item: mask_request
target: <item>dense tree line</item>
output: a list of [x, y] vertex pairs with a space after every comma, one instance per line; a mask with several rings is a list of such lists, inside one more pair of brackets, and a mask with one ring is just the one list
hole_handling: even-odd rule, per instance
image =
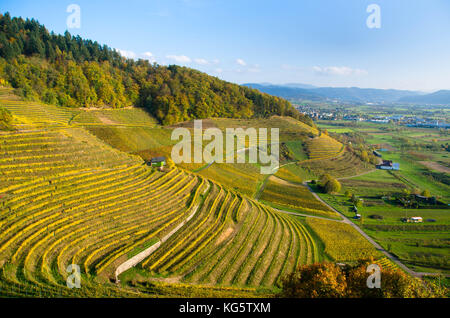
[[2, 107], [0, 107], [0, 130], [8, 130], [12, 129], [11, 122], [12, 124], [12, 116], [8, 110]]
[[253, 89], [226, 82], [193, 69], [172, 65], [167, 67], [156, 64], [151, 64], [146, 60], [133, 60], [122, 57], [117, 51], [93, 41], [73, 36], [67, 31], [63, 36], [51, 33], [34, 19], [11, 18], [9, 14], [0, 15], [0, 78], [16, 89], [17, 94], [27, 99], [40, 100], [46, 103], [72, 107], [110, 106], [115, 108], [133, 105], [144, 107], [163, 124], [170, 124], [195, 118], [220, 117], [246, 118], [255, 117], [267, 117], [273, 115], [291, 116], [313, 126], [310, 118], [299, 113], [287, 100], [259, 92]]
[[281, 296], [291, 298], [424, 298], [447, 297], [448, 290], [432, 282], [425, 283], [425, 282], [407, 275], [399, 269], [381, 268], [381, 288], [368, 288], [367, 283], [370, 274], [366, 272], [369, 265], [376, 263], [372, 258], [368, 260], [359, 260], [356, 265], [348, 265], [344, 267], [339, 266], [333, 263], [320, 263], [300, 266], [297, 270], [283, 278]]

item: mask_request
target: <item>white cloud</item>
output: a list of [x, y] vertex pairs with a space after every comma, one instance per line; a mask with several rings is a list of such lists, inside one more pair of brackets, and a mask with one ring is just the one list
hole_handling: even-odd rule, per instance
[[214, 64], [219, 64], [220, 62], [220, 60], [218, 59], [213, 59], [212, 62]]
[[118, 52], [124, 57], [133, 59], [136, 58], [136, 53], [135, 53], [132, 51], [124, 50], [120, 50], [119, 48]]
[[190, 63], [192, 59], [184, 55], [167, 55], [166, 58], [173, 60], [179, 63]]
[[156, 61], [154, 55], [150, 52], [145, 52], [141, 55], [143, 55], [145, 59], [146, 59], [151, 63], [157, 62]]
[[217, 73], [222, 73], [223, 71], [224, 70], [220, 68], [216, 68], [215, 71]]
[[332, 66], [326, 67], [314, 66], [313, 69], [316, 74], [328, 76], [331, 75], [343, 76], [362, 75], [366, 75], [369, 73], [365, 70], [361, 69], [354, 69], [349, 67], [343, 66], [337, 67], [339, 66]]
[[236, 59], [236, 63], [242, 66], [246, 66], [247, 65], [245, 61], [241, 59], [237, 58], [239, 59]]
[[200, 65], [208, 65], [209, 63], [206, 59], [198, 58], [193, 60], [195, 61], [194, 62]]

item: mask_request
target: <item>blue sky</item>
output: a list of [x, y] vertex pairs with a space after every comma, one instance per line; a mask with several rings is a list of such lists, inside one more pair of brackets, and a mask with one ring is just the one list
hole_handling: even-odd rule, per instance
[[[75, 0], [64, 1], [34, 0], [0, 0], [0, 12], [9, 11], [12, 16], [33, 17], [57, 33], [63, 33], [67, 28], [67, 5], [78, 4], [81, 9], [81, 29], [68, 29], [73, 34], [92, 39], [122, 51], [126, 55], [137, 58], [148, 58], [162, 64], [177, 64], [190, 66], [226, 80], [238, 83], [254, 82], [289, 83], [305, 83], [320, 86], [347, 86], [408, 89], [427, 91], [450, 88], [450, 0], [291, 0], [287, 1], [245, 0], [134, 0], [123, 1]], [[370, 4], [378, 4], [381, 9], [381, 29], [369, 29], [365, 23], [369, 15], [366, 10]]]

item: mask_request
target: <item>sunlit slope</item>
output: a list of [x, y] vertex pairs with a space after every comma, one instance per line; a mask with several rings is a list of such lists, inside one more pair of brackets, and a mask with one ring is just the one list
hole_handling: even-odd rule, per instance
[[207, 284], [229, 286], [265, 286], [270, 287], [276, 285], [282, 276], [293, 271], [300, 264], [308, 264], [319, 261], [322, 257], [318, 244], [306, 228], [299, 222], [286, 215], [275, 211], [252, 200], [242, 198], [214, 183], [209, 190], [199, 214], [186, 226], [155, 253], [142, 263], [142, 268], [167, 277], [174, 277], [179, 281], [198, 284]]
[[[216, 173], [226, 172], [226, 174], [214, 176], [205, 169], [198, 173], [178, 168], [167, 168], [162, 172], [150, 169], [140, 157], [124, 152], [105, 143], [102, 136], [94, 136], [71, 117], [66, 125], [57, 123], [60, 108], [44, 105], [40, 105], [48, 114], [49, 125], [31, 110], [29, 114], [20, 108], [10, 110], [17, 120], [23, 113], [23, 121], [28, 123], [26, 129], [17, 122], [14, 131], [0, 132], [0, 294], [11, 296], [110, 296], [142, 296], [152, 292], [145, 283], [132, 289], [127, 285], [113, 284], [117, 267], [160, 241], [161, 246], [137, 266], [149, 281], [165, 280], [169, 283], [178, 282], [176, 294], [187, 284], [201, 286], [202, 290], [214, 289], [214, 293], [235, 291], [249, 292], [249, 288], [272, 287], [278, 284], [282, 276], [293, 271], [297, 265], [313, 263], [325, 258], [323, 243], [304, 221], [275, 210], [252, 199], [254, 191], [249, 185], [257, 186], [263, 181], [257, 165], [248, 165], [244, 170], [222, 169], [220, 164], [213, 164]], [[135, 114], [123, 113], [110, 113], [106, 124], [104, 118], [95, 126], [103, 128], [132, 125]], [[67, 268], [71, 263], [81, 266], [82, 289], [69, 290], [66, 286]], [[162, 133], [153, 137], [161, 145], [168, 140]], [[167, 128], [147, 128], [136, 125], [135, 129], [152, 129], [170, 132]], [[167, 144], [149, 150], [154, 155]], [[170, 294], [170, 286], [155, 289]], [[254, 179], [244, 179], [249, 172], [254, 173]], [[302, 138], [312, 138], [303, 129]], [[274, 118], [277, 125], [286, 119]], [[23, 102], [25, 107], [34, 103]]]
[[[212, 181], [176, 168], [161, 172], [150, 169], [141, 158], [124, 153], [107, 145], [84, 129], [63, 124], [42, 126], [46, 123], [37, 121], [35, 113], [22, 112], [29, 125], [25, 131], [18, 124], [15, 131], [0, 133], [0, 260], [0, 282], [4, 294], [11, 295], [71, 296], [120, 295], [122, 291], [109, 282], [118, 266], [169, 234], [173, 233], [156, 253], [143, 262], [142, 267], [150, 272], [184, 275], [182, 281], [186, 283], [235, 286], [273, 286], [283, 274], [290, 272], [298, 264], [309, 263], [320, 260], [320, 252], [314, 239], [301, 223], [261, 205], [253, 200]], [[67, 267], [70, 263], [80, 265], [83, 289], [71, 292], [66, 289]], [[199, 261], [212, 254], [211, 263], [207, 262], [204, 268], [199, 268]], [[239, 250], [238, 257], [224, 259], [219, 255], [234, 255]], [[186, 225], [173, 232], [195, 212]], [[135, 295], [129, 290], [124, 288], [123, 295]], [[17, 117], [21, 110], [12, 109], [13, 115]], [[50, 106], [41, 105], [45, 109], [54, 109]]]
[[[49, 169], [39, 170], [39, 177], [21, 181], [21, 171], [9, 165], [0, 165], [1, 173], [6, 174], [10, 184], [1, 190], [0, 246], [3, 274], [2, 282], [21, 286], [37, 292], [51, 292], [53, 286], [63, 286], [68, 275], [65, 270], [70, 263], [80, 265], [84, 280], [114, 278], [113, 274], [118, 265], [169, 233], [192, 214], [194, 209], [200, 208], [194, 218], [177, 232], [142, 266], [151, 271], [186, 274], [184, 281], [195, 283], [222, 283], [226, 285], [270, 286], [278, 281], [282, 274], [289, 272], [298, 264], [319, 261], [319, 252], [312, 237], [301, 224], [224, 188], [218, 184], [200, 178], [182, 170], [174, 169], [162, 173], [150, 170], [139, 159], [122, 154], [105, 145], [105, 155], [101, 157], [78, 157], [71, 146], [79, 142], [83, 145], [98, 141], [77, 129], [69, 129], [63, 132], [55, 131], [40, 133], [38, 141], [32, 132], [2, 134], [3, 144], [21, 146], [21, 150], [29, 150], [34, 159], [36, 145], [48, 142], [58, 146], [68, 154], [72, 154], [71, 169], [59, 172]], [[220, 267], [228, 270], [218, 277], [206, 275], [209, 269], [198, 269], [197, 273], [203, 277], [196, 277], [193, 272], [206, 255], [218, 253], [232, 253], [233, 248], [240, 250], [239, 259], [225, 258]], [[73, 131], [87, 139], [78, 140], [73, 134], [74, 141], [68, 144], [55, 138]], [[31, 163], [26, 156], [14, 164], [26, 166]], [[52, 161], [47, 161], [43, 165], [53, 165]], [[255, 267], [265, 273], [255, 272]], [[47, 159], [52, 159], [52, 152]]]
[[344, 151], [344, 146], [339, 142], [325, 134], [321, 134], [320, 136], [312, 138], [306, 141], [306, 148], [310, 159], [326, 159], [335, 157]]
[[28, 127], [45, 126], [63, 126], [67, 125], [73, 116], [73, 110], [68, 109], [36, 102], [32, 102], [20, 100], [17, 96], [13, 94], [13, 90], [9, 88], [0, 87], [0, 106], [10, 110], [14, 117], [14, 122], [17, 127], [24, 129]]
[[292, 211], [297, 211], [302, 213], [316, 215], [331, 218], [340, 218], [337, 213], [333, 211], [326, 205], [316, 199], [306, 186], [285, 181], [275, 176], [272, 176], [267, 180], [260, 198], [262, 200], [269, 204], [272, 204], [281, 209], [286, 208]]

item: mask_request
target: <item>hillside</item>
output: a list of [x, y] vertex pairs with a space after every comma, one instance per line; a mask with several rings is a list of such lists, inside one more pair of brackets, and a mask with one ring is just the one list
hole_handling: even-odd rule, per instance
[[429, 94], [418, 96], [408, 96], [400, 99], [401, 102], [413, 103], [432, 104], [445, 105], [449, 105], [450, 103], [450, 90], [442, 90]]
[[50, 104], [71, 107], [107, 106], [117, 108], [133, 105], [143, 107], [161, 123], [170, 124], [196, 118], [223, 117], [236, 118], [267, 117], [273, 115], [291, 116], [312, 125], [312, 121], [295, 110], [289, 102], [281, 98], [268, 95], [249, 88], [230, 83], [189, 68], [172, 65], [166, 67], [143, 60], [136, 61], [122, 57], [117, 51], [93, 41], [73, 36], [66, 32], [63, 36], [51, 33], [37, 21], [19, 18], [13, 18], [7, 13], [0, 16], [0, 85], [10, 85], [15, 88], [17, 94], [29, 100], [41, 101]]
[[[310, 229], [306, 219], [282, 213], [233, 188], [233, 184], [222, 184], [207, 173], [199, 174], [175, 167], [167, 167], [161, 172], [148, 167], [140, 157], [128, 154], [106, 144], [106, 135], [96, 137], [86, 129], [91, 127], [122, 130], [141, 134], [148, 129], [161, 132], [155, 139], [164, 139], [162, 131], [170, 130], [157, 125], [150, 117], [144, 118], [137, 108], [82, 111], [20, 100], [10, 93], [10, 89], [1, 89], [0, 104], [11, 112], [13, 130], [0, 132], [0, 292], [0, 296], [67, 297], [141, 297], [152, 296], [245, 297], [270, 294], [285, 275], [301, 264], [309, 264], [330, 258], [324, 249], [334, 250], [333, 246], [324, 244], [324, 233]], [[317, 130], [291, 118], [273, 117], [262, 122], [285, 126], [284, 136], [292, 136], [295, 131], [316, 134]], [[155, 251], [143, 258], [140, 264], [120, 275], [121, 284], [114, 284], [117, 268], [154, 245]], [[81, 289], [69, 290], [66, 286], [68, 264], [79, 264], [81, 271]], [[307, 192], [297, 204], [314, 214], [314, 209], [322, 209], [321, 215], [334, 217]], [[362, 256], [376, 255], [375, 250], [370, 246], [363, 251], [354, 249], [345, 255], [337, 255], [336, 260], [354, 260]], [[216, 126], [243, 125], [242, 119], [215, 119]], [[236, 168], [231, 169], [230, 178], [234, 180], [246, 173]], [[339, 151], [340, 145], [329, 141], [330, 152]], [[308, 153], [318, 152], [312, 142]], [[266, 294], [259, 294], [259, 287], [266, 287]], [[278, 198], [283, 199], [288, 194], [281, 191]], [[349, 226], [342, 224], [354, 237]], [[259, 122], [251, 119], [246, 124]], [[358, 236], [363, 245], [364, 239]]]
[[420, 98], [419, 93], [414, 91], [387, 89], [377, 89], [350, 87], [325, 87], [309, 88], [306, 86], [280, 85], [243, 84], [247, 86], [269, 94], [292, 100], [301, 100], [318, 101], [337, 100], [341, 102], [360, 103], [365, 103], [369, 102], [374, 103], [394, 103], [402, 100], [400, 98], [413, 97]]

